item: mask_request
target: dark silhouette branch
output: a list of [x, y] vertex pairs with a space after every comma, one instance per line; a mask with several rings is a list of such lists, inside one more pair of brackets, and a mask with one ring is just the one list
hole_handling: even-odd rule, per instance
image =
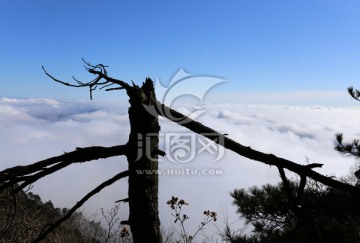
[[297, 199], [297, 203], [299, 204], [301, 203], [305, 188], [306, 184], [307, 178], [306, 176], [300, 176], [300, 183], [298, 188]]
[[125, 88], [121, 87], [118, 87], [116, 88], [109, 88], [104, 90], [106, 91], [110, 91], [117, 90], [121, 90]]
[[71, 215], [78, 209], [88, 200], [93, 196], [98, 193], [103, 189], [106, 187], [111, 185], [122, 178], [123, 178], [129, 175], [129, 171], [127, 170], [128, 171], [124, 171], [105, 181], [91, 191], [79, 201], [62, 217], [52, 224], [45, 226], [41, 233], [38, 236], [34, 241], [31, 242], [35, 243], [38, 242], [43, 239], [49, 234], [57, 227], [63, 223], [65, 221], [70, 218]]
[[[62, 155], [46, 159], [29, 165], [23, 166], [17, 166], [10, 168], [4, 170], [0, 172], [0, 191], [12, 185], [16, 185], [18, 186], [14, 189], [14, 193], [18, 192], [39, 179], [55, 172], [73, 163], [78, 163], [105, 158], [122, 155], [126, 155], [126, 145], [117, 145], [119, 146], [105, 147], [95, 146], [91, 147], [81, 148], [76, 148], [76, 150], [71, 152], [65, 153]], [[21, 181], [22, 183], [18, 185]]]
[[124, 202], [124, 203], [128, 203], [129, 202], [129, 198], [124, 198], [126, 199], [123, 199], [115, 201], [115, 203]]
[[288, 179], [286, 177], [284, 169], [282, 167], [278, 167], [279, 173], [281, 178], [283, 182], [283, 184], [285, 191], [286, 192], [290, 202], [293, 204], [294, 208], [296, 208], [296, 202], [295, 204], [291, 188], [290, 187]]
[[186, 116], [162, 104], [158, 104], [158, 107], [161, 107], [161, 110], [158, 109], [159, 114], [187, 128], [192, 131], [210, 139], [213, 140], [215, 135], [219, 137], [215, 142], [224, 147], [242, 156], [271, 166], [275, 166], [287, 169], [301, 176], [306, 176], [327, 186], [335, 188], [352, 194], [356, 196], [360, 196], [360, 188], [330, 178], [314, 171], [306, 165], [302, 165], [276, 156], [272, 154], [266, 154], [238, 143], [222, 134], [198, 122], [193, 120]]
[[100, 89], [107, 87], [114, 84], [119, 85], [119, 87], [106, 89], [106, 91], [125, 89], [128, 91], [126, 92], [131, 92], [135, 85], [132, 87], [124, 81], [112, 78], [107, 75], [107, 72], [106, 67], [108, 67], [102, 64], [94, 65], [93, 65], [83, 59], [82, 59], [86, 65], [85, 68], [88, 72], [96, 76], [93, 80], [86, 82], [84, 82], [80, 81], [73, 77], [77, 84], [74, 84], [60, 80], [56, 78], [47, 72], [44, 66], [42, 66], [42, 68], [47, 76], [49, 77], [56, 82], [60, 83], [66, 86], [74, 87], [78, 88], [83, 87], [88, 87], [90, 92], [90, 99], [92, 99], [92, 91], [96, 90], [97, 86], [101, 86]]
[[320, 168], [324, 165], [320, 163], [310, 163], [312, 164], [308, 164], [304, 166], [309, 169]]
[[287, 194], [288, 199], [295, 213], [300, 215], [301, 214], [299, 210], [297, 198], [294, 197], [293, 191], [290, 185], [290, 183], [285, 174], [285, 172], [283, 168], [282, 167], [278, 167], [279, 172], [282, 180], [284, 189], [286, 194]]

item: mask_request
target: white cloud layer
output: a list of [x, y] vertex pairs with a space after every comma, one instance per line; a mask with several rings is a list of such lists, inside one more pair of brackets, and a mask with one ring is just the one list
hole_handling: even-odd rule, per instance
[[338, 91], [303, 91], [281, 92], [278, 93], [274, 92], [269, 93], [263, 92], [249, 92], [243, 93], [239, 92], [233, 93], [210, 93], [206, 95], [206, 100], [210, 102], [223, 103], [227, 102], [241, 104], [260, 104], [283, 105], [295, 105], [300, 106], [305, 105], [309, 106], [313, 105], [330, 106], [354, 106], [358, 104], [354, 101], [345, 90], [340, 92]]
[[[350, 169], [355, 163], [353, 159], [341, 157], [333, 148], [335, 133], [342, 132], [349, 140], [360, 136], [360, 118], [358, 114], [360, 107], [333, 108], [329, 107], [311, 106], [240, 105], [232, 104], [203, 105], [206, 111], [198, 120], [220, 132], [227, 133], [229, 137], [242, 144], [263, 152], [270, 153], [305, 165], [307, 157], [311, 162], [324, 163], [323, 168], [316, 170], [323, 174], [341, 176], [350, 173]], [[0, 170], [20, 164], [24, 165], [82, 147], [97, 145], [106, 146], [125, 144], [129, 134], [127, 102], [60, 101], [49, 99], [20, 99], [0, 98], [0, 145], [2, 149], [0, 156]], [[280, 181], [277, 170], [261, 163], [243, 158], [230, 151], [225, 151], [223, 158], [214, 163], [214, 156], [205, 150], [188, 163], [174, 163], [164, 157], [159, 165], [160, 169], [174, 174], [160, 176], [160, 193], [159, 198], [160, 214], [164, 227], [172, 223], [171, 212], [165, 202], [173, 195], [186, 199], [191, 204], [185, 209], [190, 218], [189, 231], [195, 230], [203, 218], [202, 212], [208, 209], [220, 212], [226, 208], [232, 219], [236, 219], [235, 210], [231, 205], [230, 191], [237, 188]], [[96, 185], [128, 167], [125, 157], [114, 158], [73, 165], [60, 172], [41, 180], [34, 185], [34, 192], [40, 194], [44, 201], [51, 200], [59, 207], [70, 207]], [[93, 211], [100, 207], [111, 207], [114, 201], [127, 197], [127, 180], [122, 180], [99, 194], [88, 202], [86, 208]], [[166, 149], [166, 134], [191, 134], [188, 130], [167, 121], [161, 121], [161, 148]], [[175, 175], [176, 172], [190, 170], [210, 172], [220, 170], [222, 175]], [[121, 212], [121, 220], [126, 220], [128, 211], [126, 205]], [[191, 105], [180, 109], [185, 112], [191, 110]]]

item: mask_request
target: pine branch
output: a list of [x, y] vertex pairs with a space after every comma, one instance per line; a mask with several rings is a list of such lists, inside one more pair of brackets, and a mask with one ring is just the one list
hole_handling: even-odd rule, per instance
[[358, 139], [354, 139], [351, 143], [344, 143], [343, 140], [343, 134], [339, 133], [337, 134], [336, 135], [336, 144], [334, 148], [339, 152], [344, 155], [348, 155], [353, 156], [357, 158], [360, 158], [360, 142]]
[[348, 88], [348, 92], [351, 96], [353, 98], [356, 100], [360, 101], [360, 91], [356, 89], [355, 90], [352, 86]]

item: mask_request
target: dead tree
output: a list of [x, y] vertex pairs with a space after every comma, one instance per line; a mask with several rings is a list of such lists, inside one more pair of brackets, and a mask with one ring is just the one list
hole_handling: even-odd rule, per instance
[[[291, 171], [299, 175], [301, 180], [297, 195], [302, 195], [307, 177], [323, 184], [349, 193], [357, 197], [360, 197], [360, 188], [333, 179], [316, 172], [312, 169], [323, 165], [317, 164], [302, 165], [276, 156], [272, 154], [266, 154], [240, 144], [232, 140], [210, 128], [162, 104], [156, 100], [152, 79], [147, 78], [141, 87], [134, 84], [131, 85], [123, 81], [109, 77], [105, 66], [101, 64], [95, 66], [85, 62], [87, 71], [96, 76], [91, 82], [84, 82], [74, 79], [78, 84], [68, 83], [55, 78], [44, 69], [45, 73], [53, 80], [67, 86], [76, 87], [88, 87], [90, 91], [90, 98], [92, 98], [92, 92], [98, 88], [108, 90], [126, 90], [130, 103], [129, 112], [129, 120], [131, 127], [128, 144], [109, 147], [96, 147], [78, 148], [74, 151], [25, 166], [18, 166], [6, 169], [0, 172], [0, 191], [11, 190], [12, 195], [19, 192], [39, 179], [74, 163], [80, 163], [92, 160], [122, 155], [126, 155], [129, 165], [129, 169], [118, 174], [98, 186], [86, 195], [62, 218], [47, 225], [33, 242], [37, 242], [44, 238], [63, 222], [67, 219], [92, 196], [104, 188], [125, 177], [129, 177], [129, 189], [128, 194], [129, 198], [120, 201], [129, 202], [129, 220], [123, 223], [129, 224], [135, 242], [161, 242], [160, 223], [158, 212], [158, 176], [156, 172], [158, 167], [157, 158], [166, 154], [158, 148], [160, 126], [158, 120], [158, 115], [163, 116], [187, 128], [196, 133], [204, 136], [244, 157], [272, 166], [276, 166], [285, 185], [288, 185], [284, 169]], [[153, 107], [155, 112], [150, 112], [144, 107]], [[137, 173], [140, 171], [150, 171], [154, 173]], [[4, 231], [12, 223], [10, 222], [4, 229], [0, 229]], [[214, 141], [214, 137], [221, 138]]]
[[[152, 80], [147, 78], [141, 87], [134, 84], [130, 85], [120, 80], [114, 79], [107, 76], [106, 67], [102, 64], [94, 66], [86, 62], [87, 66], [87, 70], [97, 77], [90, 82], [84, 83], [77, 80], [78, 85], [74, 85], [58, 80], [45, 71], [47, 75], [56, 81], [68, 86], [79, 87], [89, 87], [92, 99], [92, 91], [99, 87], [108, 90], [125, 89], [129, 98], [130, 107], [128, 111], [129, 115], [130, 129], [129, 139], [126, 145], [125, 157], [127, 157], [129, 168], [128, 180], [129, 184], [128, 195], [129, 211], [129, 219], [122, 223], [130, 225], [134, 242], [161, 242], [160, 221], [158, 211], [158, 175], [154, 173], [147, 174], [139, 173], [139, 171], [158, 171], [158, 154], [165, 155], [158, 147], [160, 127], [157, 116], [146, 111], [145, 106], [154, 106], [157, 102]], [[112, 88], [108, 88], [112, 85], [117, 85], [118, 87]]]
[[[77, 163], [115, 156], [121, 155], [125, 155], [129, 163], [129, 170], [121, 172], [110, 179], [104, 182], [89, 193], [83, 198], [62, 218], [46, 226], [34, 241], [37, 242], [44, 238], [50, 233], [59, 225], [67, 219], [92, 196], [121, 178], [128, 177], [129, 181], [128, 201], [130, 211], [128, 220], [121, 223], [130, 225], [134, 242], [161, 242], [160, 225], [158, 210], [158, 176], [155, 174], [144, 174], [138, 173], [139, 170], [146, 171], [157, 171], [158, 165], [157, 159], [159, 154], [164, 155], [165, 153], [159, 150], [158, 145], [159, 140], [158, 135], [160, 128], [157, 116], [149, 113], [144, 109], [145, 105], [150, 106], [156, 104], [156, 99], [153, 84], [150, 79], [146, 79], [141, 87], [134, 84], [130, 85], [123, 81], [111, 78], [107, 76], [106, 67], [102, 64], [94, 66], [86, 62], [88, 72], [96, 75], [95, 79], [89, 82], [83, 82], [76, 80], [77, 84], [71, 84], [57, 79], [52, 76], [44, 69], [45, 73], [55, 81], [71, 87], [88, 87], [90, 90], [90, 96], [92, 99], [92, 92], [97, 88], [109, 90], [115, 90], [124, 89], [127, 93], [129, 97], [129, 118], [131, 130], [127, 144], [110, 147], [98, 147], [76, 148], [75, 151], [51, 158], [26, 166], [17, 166], [0, 172], [0, 190], [4, 190], [8, 188], [13, 188], [12, 193], [19, 192], [39, 179], [63, 168], [73, 163]], [[146, 153], [139, 150], [138, 148], [142, 148]], [[112, 85], [116, 85], [116, 87], [109, 87]]]

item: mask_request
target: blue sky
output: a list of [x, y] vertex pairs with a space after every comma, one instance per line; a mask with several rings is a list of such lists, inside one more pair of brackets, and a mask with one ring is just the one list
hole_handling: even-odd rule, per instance
[[[0, 20], [1, 43], [0, 48], [0, 81], [2, 85], [0, 96], [11, 97], [45, 97], [61, 99], [89, 99], [87, 90], [71, 89], [52, 82], [44, 75], [40, 65], [45, 66], [50, 73], [64, 80], [71, 80], [72, 74], [83, 81], [91, 78], [83, 69], [82, 57], [93, 63], [101, 63], [109, 65], [109, 75], [127, 81], [133, 80], [137, 83], [142, 82], [146, 76], [157, 77], [165, 83], [181, 68], [192, 74], [201, 75], [212, 75], [226, 79], [226, 83], [218, 86], [213, 91], [218, 95], [240, 93], [282, 93], [312, 91], [329, 91], [344, 92], [349, 85], [360, 85], [360, 5], [359, 1], [251, 1], [247, 0], [233, 1], [97, 1], [38, 0], [28, 1], [2, 1]], [[100, 99], [114, 99], [121, 96], [118, 92], [110, 94], [99, 91], [94, 97]]]

